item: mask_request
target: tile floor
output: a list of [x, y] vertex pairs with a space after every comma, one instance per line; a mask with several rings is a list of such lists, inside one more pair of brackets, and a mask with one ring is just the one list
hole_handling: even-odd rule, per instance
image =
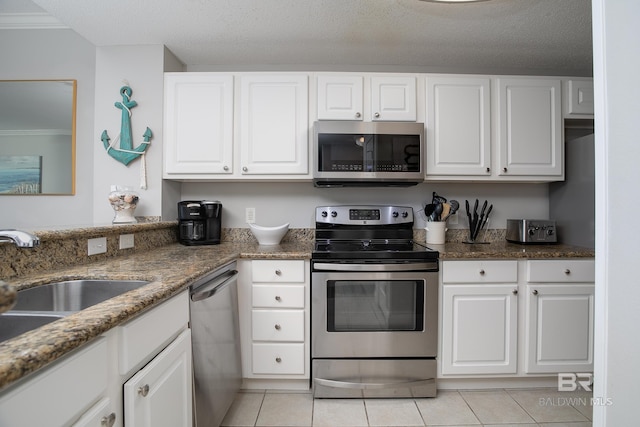
[[536, 426], [555, 427], [584, 427], [591, 426], [592, 409], [590, 405], [591, 394], [584, 392], [560, 392], [555, 389], [501, 389], [497, 390], [439, 390], [437, 398], [393, 399], [313, 399], [310, 392], [241, 391], [224, 419], [222, 426], [233, 427], [249, 426], [294, 427], [324, 426], [329, 427], [408, 426], [507, 426], [530, 427]]

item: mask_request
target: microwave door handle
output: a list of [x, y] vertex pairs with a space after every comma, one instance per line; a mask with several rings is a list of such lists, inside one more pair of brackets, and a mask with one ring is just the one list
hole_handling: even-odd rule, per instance
[[435, 378], [406, 381], [396, 381], [381, 383], [355, 382], [342, 381], [319, 378], [314, 378], [315, 384], [327, 387], [346, 389], [355, 389], [364, 390], [396, 388], [402, 387], [403, 388], [407, 388], [431, 385], [435, 383]]

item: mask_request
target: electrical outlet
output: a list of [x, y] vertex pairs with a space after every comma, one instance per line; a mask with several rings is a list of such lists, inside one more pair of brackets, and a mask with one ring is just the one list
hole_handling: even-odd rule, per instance
[[447, 222], [452, 225], [458, 224], [458, 214], [457, 212], [453, 214], [452, 214], [448, 217]]
[[246, 223], [255, 223], [255, 217], [256, 213], [255, 212], [255, 208], [246, 208]]
[[107, 251], [107, 241], [105, 237], [98, 238], [88, 239], [88, 254], [89, 256], [97, 254], [106, 253]]
[[128, 234], [124, 235], [120, 235], [119, 238], [119, 249], [124, 249], [133, 248], [134, 246], [134, 234]]

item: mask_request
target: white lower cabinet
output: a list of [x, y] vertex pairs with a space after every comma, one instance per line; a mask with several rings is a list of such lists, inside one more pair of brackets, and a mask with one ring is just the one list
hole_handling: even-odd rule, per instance
[[269, 386], [276, 388], [284, 380], [304, 380], [307, 388], [309, 375], [309, 329], [309, 262], [304, 260], [239, 260], [238, 267], [240, 272], [239, 289], [240, 322], [244, 386], [252, 389], [251, 384], [264, 380], [270, 380]]
[[442, 261], [440, 377], [478, 377], [499, 376], [524, 377], [535, 374], [555, 374], [563, 372], [591, 372], [593, 367], [594, 260], [572, 260]]
[[188, 295], [186, 291], [107, 332], [100, 337], [0, 393], [0, 426], [95, 427], [141, 427], [174, 426], [188, 427], [192, 426], [192, 382]]
[[169, 427], [182, 426], [187, 427], [192, 425], [192, 395], [191, 342], [190, 330], [186, 329], [173, 342], [140, 371], [124, 384], [124, 421], [126, 427]]

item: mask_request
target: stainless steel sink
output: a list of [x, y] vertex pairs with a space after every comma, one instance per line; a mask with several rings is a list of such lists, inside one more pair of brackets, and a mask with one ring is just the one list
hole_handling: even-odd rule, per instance
[[0, 342], [10, 339], [22, 334], [30, 331], [64, 317], [66, 315], [59, 313], [31, 313], [7, 312], [0, 315]]
[[10, 311], [63, 312], [76, 312], [127, 292], [141, 287], [149, 283], [148, 281], [132, 280], [71, 280], [43, 285], [28, 289], [18, 291], [16, 304]]

